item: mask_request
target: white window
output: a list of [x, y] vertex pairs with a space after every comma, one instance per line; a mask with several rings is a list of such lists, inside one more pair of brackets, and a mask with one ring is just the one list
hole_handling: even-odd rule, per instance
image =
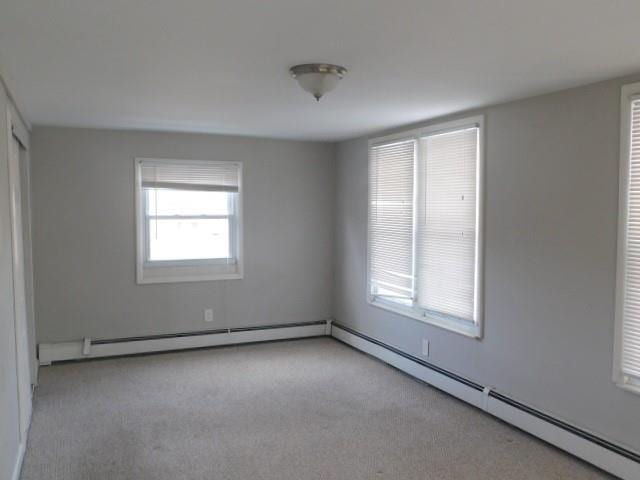
[[137, 239], [137, 283], [157, 283], [242, 278], [241, 249], [241, 164], [236, 162], [225, 162], [153, 159], [136, 159]]
[[614, 362], [614, 381], [622, 387], [640, 393], [640, 83], [623, 86], [621, 105], [621, 141], [618, 249], [616, 301], [615, 355]]
[[368, 283], [368, 300], [374, 305], [473, 337], [481, 337], [482, 304], [481, 300], [482, 258], [482, 182], [483, 172], [482, 149], [482, 116], [431, 126], [390, 137], [372, 140], [370, 144], [369, 173]]

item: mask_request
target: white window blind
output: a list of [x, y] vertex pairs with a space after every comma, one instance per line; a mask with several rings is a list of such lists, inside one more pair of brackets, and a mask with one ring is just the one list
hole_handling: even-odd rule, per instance
[[412, 300], [414, 293], [413, 252], [414, 248], [414, 178], [416, 147], [416, 141], [412, 139], [373, 146], [370, 150], [369, 209], [369, 269], [370, 293], [377, 296], [407, 300]]
[[473, 337], [481, 337], [481, 247], [482, 217], [481, 195], [482, 177], [482, 117], [474, 117], [414, 130], [389, 139], [373, 140], [369, 150], [369, 194], [368, 299], [371, 304]]
[[625, 236], [624, 260], [623, 265], [623, 280], [621, 327], [618, 333], [621, 337], [620, 357], [618, 360], [623, 378], [619, 379], [623, 383], [640, 387], [640, 98], [636, 97], [630, 101], [627, 122], [622, 121], [624, 126], [628, 123], [628, 130], [629, 138], [623, 155], [627, 155], [627, 162], [623, 162], [627, 169], [626, 173], [627, 181], [626, 190], [627, 194], [626, 203], [626, 224], [621, 231]]
[[239, 165], [231, 162], [193, 162], [183, 161], [172, 163], [164, 161], [144, 160], [141, 165], [141, 180], [143, 188], [208, 191], [222, 191], [237, 192], [239, 184]]
[[476, 213], [476, 190], [478, 147], [478, 127], [443, 133], [438, 133], [422, 137], [420, 141], [420, 193], [418, 238], [418, 295], [419, 305], [429, 311], [475, 322], [474, 307], [475, 303]]

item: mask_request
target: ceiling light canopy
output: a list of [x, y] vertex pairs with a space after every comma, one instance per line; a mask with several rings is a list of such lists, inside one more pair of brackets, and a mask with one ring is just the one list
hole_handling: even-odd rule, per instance
[[317, 63], [319, 64], [303, 64], [294, 66], [290, 68], [289, 72], [298, 82], [302, 89], [310, 93], [319, 101], [322, 96], [335, 88], [339, 81], [347, 73], [347, 69], [341, 66], [329, 64]]

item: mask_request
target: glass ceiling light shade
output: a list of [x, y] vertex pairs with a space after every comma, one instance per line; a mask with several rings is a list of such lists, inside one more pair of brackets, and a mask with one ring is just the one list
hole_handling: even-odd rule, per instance
[[301, 87], [306, 91], [310, 93], [319, 101], [322, 96], [335, 88], [339, 81], [347, 73], [347, 69], [341, 66], [329, 64], [303, 64], [291, 67], [289, 71], [292, 77], [296, 79]]

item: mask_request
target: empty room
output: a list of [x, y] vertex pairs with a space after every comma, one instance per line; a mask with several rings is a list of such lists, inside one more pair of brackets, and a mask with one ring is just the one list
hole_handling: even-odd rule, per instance
[[633, 0], [270, 0], [0, 0], [0, 480], [498, 480], [640, 480], [640, 2]]

